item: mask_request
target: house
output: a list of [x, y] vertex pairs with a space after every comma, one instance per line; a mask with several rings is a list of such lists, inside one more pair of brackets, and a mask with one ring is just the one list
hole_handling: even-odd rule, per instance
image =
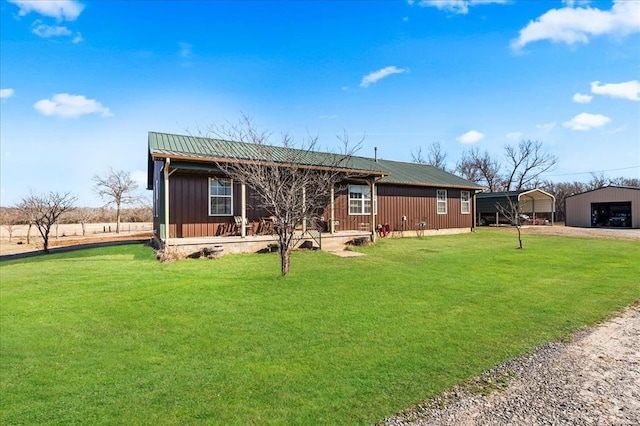
[[636, 187], [609, 186], [573, 195], [566, 198], [565, 203], [566, 218], [564, 223], [568, 226], [585, 227], [607, 227], [640, 228], [640, 188]]
[[503, 215], [500, 210], [505, 209], [509, 210], [511, 204], [517, 206], [518, 214], [521, 215], [521, 223], [534, 224], [549, 224], [553, 225], [555, 212], [555, 197], [547, 192], [537, 189], [503, 192], [485, 192], [477, 194], [476, 198], [477, 208], [477, 223], [481, 225], [500, 224], [511, 224], [511, 220]]
[[[203, 245], [228, 243], [230, 252], [258, 251], [274, 239], [269, 235], [268, 212], [261, 210], [255, 190], [233, 181], [217, 166], [226, 162], [243, 161], [262, 161], [254, 144], [216, 140], [200, 137], [150, 132], [148, 138], [148, 189], [153, 191], [154, 234], [160, 245], [178, 247], [187, 252]], [[337, 241], [341, 244], [359, 236], [375, 237], [375, 231], [381, 227], [393, 235], [422, 235], [439, 232], [470, 232], [474, 226], [474, 195], [483, 187], [459, 177], [428, 165], [367, 158], [354, 156], [343, 166], [348, 179], [338, 188], [329, 188], [332, 202], [326, 207], [319, 227], [322, 243], [315, 241], [317, 245], [323, 246]], [[291, 167], [320, 167], [323, 157], [335, 154], [317, 153], [317, 163], [291, 164], [287, 160], [295, 150], [283, 147], [269, 147], [272, 151], [272, 161]]]

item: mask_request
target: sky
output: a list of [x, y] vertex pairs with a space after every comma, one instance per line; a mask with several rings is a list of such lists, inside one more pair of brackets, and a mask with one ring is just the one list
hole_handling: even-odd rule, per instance
[[149, 131], [182, 134], [205, 134], [213, 126], [236, 122], [246, 114], [259, 129], [273, 133], [270, 142], [278, 146], [285, 131], [300, 144], [308, 137], [317, 137], [321, 148], [336, 152], [343, 145], [336, 136], [346, 134], [352, 143], [363, 140], [358, 155], [388, 159], [411, 162], [413, 153], [439, 142], [451, 170], [464, 152], [475, 148], [504, 160], [504, 147], [524, 139], [540, 141], [546, 151], [558, 157], [557, 166], [542, 177], [557, 182], [590, 181], [592, 172], [607, 177], [640, 178], [640, 1], [393, 0], [381, 1], [178, 1], [0, 0], [0, 206], [16, 205], [27, 193], [70, 192], [78, 198], [77, 206], [102, 206], [91, 179], [112, 169], [129, 172], [140, 184], [139, 193], [150, 198], [146, 178]]

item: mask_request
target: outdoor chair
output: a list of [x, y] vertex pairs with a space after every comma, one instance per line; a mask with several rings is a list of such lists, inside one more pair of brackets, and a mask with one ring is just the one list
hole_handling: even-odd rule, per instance
[[[240, 216], [234, 216], [235, 223], [236, 227], [236, 231], [238, 235], [241, 235], [243, 223], [242, 222], [242, 217]], [[251, 232], [253, 232], [253, 226], [252, 224], [248, 222], [247, 218], [245, 218], [244, 222], [244, 226], [246, 230], [246, 235], [247, 235]]]

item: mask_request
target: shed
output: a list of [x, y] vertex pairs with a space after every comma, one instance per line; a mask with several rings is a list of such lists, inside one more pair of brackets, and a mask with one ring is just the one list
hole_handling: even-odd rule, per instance
[[631, 187], [609, 186], [577, 194], [567, 197], [565, 201], [566, 225], [578, 227], [605, 227], [640, 228], [640, 187]]
[[555, 196], [540, 189], [536, 188], [534, 189], [517, 191], [501, 192], [486, 192], [477, 194], [476, 199], [477, 223], [481, 225], [507, 223], [511, 223], [507, 218], [500, 214], [498, 206], [508, 207], [510, 201], [516, 203], [520, 213], [526, 216], [526, 222], [529, 224], [553, 224], [555, 211]]

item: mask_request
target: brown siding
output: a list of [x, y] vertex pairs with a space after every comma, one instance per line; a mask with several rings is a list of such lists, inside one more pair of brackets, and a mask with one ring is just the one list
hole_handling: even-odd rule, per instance
[[[169, 204], [170, 218], [170, 238], [177, 238], [209, 236], [218, 235], [222, 230], [221, 225], [227, 225], [235, 223], [233, 216], [241, 215], [241, 184], [233, 183], [233, 212], [232, 216], [209, 216], [208, 193], [210, 176], [191, 173], [182, 173], [176, 172], [169, 178], [170, 194]], [[261, 217], [268, 216], [264, 211], [255, 207], [257, 203], [255, 192], [247, 187], [247, 219], [254, 224], [254, 230], [258, 225]]]
[[[417, 230], [421, 222], [427, 223], [425, 229], [471, 228], [473, 224], [473, 211], [469, 214], [461, 214], [460, 191], [456, 189], [387, 185], [379, 185], [377, 189], [378, 193], [378, 213], [375, 221], [380, 224], [388, 223], [393, 231], [403, 229], [402, 215], [407, 216], [404, 230]], [[208, 216], [208, 175], [175, 172], [170, 178], [170, 238], [179, 238], [209, 236], [216, 236], [221, 230], [220, 225], [234, 223], [234, 216]], [[348, 194], [345, 190], [336, 194], [335, 207], [335, 219], [339, 221], [336, 230], [370, 230], [370, 215], [348, 215]], [[254, 191], [247, 188], [247, 218], [257, 229], [260, 218], [268, 215], [265, 211], [254, 207], [259, 204]], [[436, 189], [447, 189], [447, 214], [440, 215], [436, 214]], [[233, 193], [234, 197], [233, 205], [234, 215], [241, 215], [240, 185], [234, 183]], [[329, 219], [330, 209], [328, 206], [324, 213], [325, 221]]]
[[[404, 230], [415, 230], [420, 228], [420, 222], [426, 223], [425, 229], [471, 228], [473, 224], [473, 199], [470, 200], [470, 214], [461, 214], [460, 190], [454, 189], [411, 186], [379, 185], [377, 189], [378, 197], [378, 210], [376, 218], [377, 223], [381, 224], [388, 223], [392, 230], [403, 230], [402, 216], [406, 216], [407, 220], [404, 224]], [[336, 230], [360, 230], [365, 227], [369, 231], [370, 215], [348, 215], [348, 194], [346, 190], [337, 195], [335, 206], [335, 217], [340, 223]], [[436, 214], [436, 189], [447, 189], [447, 214]]]

